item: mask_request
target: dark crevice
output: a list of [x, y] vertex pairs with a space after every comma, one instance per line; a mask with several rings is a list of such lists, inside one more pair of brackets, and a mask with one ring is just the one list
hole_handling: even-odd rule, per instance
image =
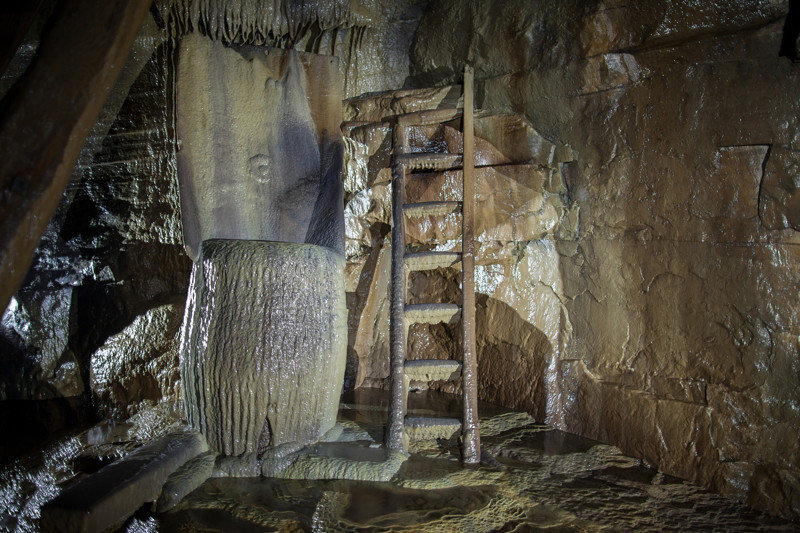
[[767, 164], [772, 150], [772, 144], [767, 145], [767, 150], [764, 156], [761, 167], [761, 175], [759, 180], [758, 199], [758, 213], [761, 224], [765, 227], [764, 220], [763, 206], [764, 204], [763, 199], [764, 193], [763, 189], [764, 185], [764, 177], [766, 173]]
[[789, 0], [789, 9], [783, 29], [783, 36], [779, 53], [779, 57], [786, 57], [794, 61], [799, 60], [798, 38], [800, 38], [800, 0]]

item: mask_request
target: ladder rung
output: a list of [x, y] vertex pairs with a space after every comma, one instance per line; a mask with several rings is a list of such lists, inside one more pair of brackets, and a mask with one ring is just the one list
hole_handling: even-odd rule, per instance
[[404, 363], [405, 374], [409, 380], [424, 381], [437, 381], [444, 380], [448, 381], [456, 379], [461, 376], [461, 364], [453, 360], [411, 360]]
[[460, 319], [461, 313], [461, 308], [458, 304], [440, 303], [430, 303], [426, 304], [405, 305], [405, 318], [408, 323], [418, 323], [435, 324], [440, 322], [451, 323]]
[[398, 125], [406, 127], [411, 126], [417, 126], [434, 125], [449, 121], [462, 116], [462, 109], [452, 109], [426, 110], [400, 115], [397, 119]]
[[345, 136], [350, 136], [353, 130], [357, 128], [363, 127], [375, 123], [364, 121], [348, 121], [350, 122], [345, 122], [341, 124], [340, 128], [342, 132]]
[[405, 417], [405, 431], [409, 438], [413, 440], [448, 438], [461, 431], [462, 425], [460, 419], [450, 418], [418, 417]]
[[407, 171], [429, 170], [436, 171], [461, 168], [462, 164], [462, 154], [442, 153], [431, 153], [419, 152], [421, 153], [397, 154], [394, 157], [395, 163], [403, 164]]
[[461, 253], [457, 252], [419, 252], [405, 255], [405, 265], [411, 271], [416, 271], [433, 270], [439, 268], [445, 268], [456, 265], [461, 262]]
[[403, 205], [403, 211], [406, 216], [411, 217], [419, 217], [437, 215], [444, 215], [461, 212], [462, 206], [462, 202], [458, 201], [443, 201], [439, 202], [431, 202], [411, 203]]

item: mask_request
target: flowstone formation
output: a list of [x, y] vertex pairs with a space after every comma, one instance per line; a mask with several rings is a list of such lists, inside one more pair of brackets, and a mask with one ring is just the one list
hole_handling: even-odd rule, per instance
[[200, 242], [210, 239], [234, 239], [313, 243], [341, 251], [341, 207], [336, 204], [341, 195], [340, 179], [342, 144], [339, 126], [341, 115], [341, 78], [337, 58], [262, 47], [226, 47], [198, 34], [190, 34], [181, 41], [178, 70], [177, 103], [178, 166], [185, 245], [190, 256], [197, 261]]
[[177, 87], [178, 168], [186, 249], [195, 260], [187, 304], [181, 348], [181, 368], [189, 422], [208, 439], [210, 449], [228, 458], [217, 463], [226, 475], [258, 475], [263, 456], [280, 457], [318, 440], [334, 426], [345, 363], [346, 336], [341, 173], [341, 79], [336, 58], [252, 46], [226, 47], [196, 33], [183, 38], [180, 50]]
[[191, 283], [182, 347], [185, 355], [182, 368], [189, 422], [206, 436], [212, 449], [226, 456], [249, 455], [253, 462], [270, 447], [315, 442], [335, 424], [344, 366], [344, 344], [346, 337], [346, 311], [344, 304], [343, 256], [326, 248], [313, 245], [251, 241], [210, 240], [203, 242], [200, 261], [196, 263]]

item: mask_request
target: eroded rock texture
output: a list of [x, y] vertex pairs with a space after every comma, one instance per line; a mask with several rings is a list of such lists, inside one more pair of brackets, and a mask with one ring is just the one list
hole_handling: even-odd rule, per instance
[[207, 437], [210, 448], [225, 455], [260, 454], [268, 448], [290, 443], [306, 444], [316, 441], [335, 424], [344, 369], [346, 340], [346, 312], [343, 285], [344, 257], [326, 248], [307, 244], [213, 240], [202, 243], [201, 259], [194, 268], [182, 341], [182, 371], [189, 422]]
[[[508, 279], [504, 295], [531, 285], [545, 290], [512, 304], [522, 318], [546, 332], [521, 309], [560, 311], [559, 321], [544, 321], [560, 331], [545, 372], [546, 420], [561, 428], [615, 444], [671, 473], [744, 498], [756, 507], [778, 513], [800, 515], [800, 393], [798, 287], [796, 188], [800, 66], [780, 56], [787, 5], [783, 1], [609, 2], [482, 2], [433, 4], [422, 21], [412, 52], [412, 75], [416, 84], [453, 83], [466, 61], [475, 66], [479, 108], [523, 114], [544, 138], [572, 148], [574, 161], [561, 167], [568, 201], [579, 213], [577, 233], [555, 232], [515, 247], [514, 261], [488, 271], [487, 281]], [[478, 262], [484, 262], [491, 247], [480, 247]], [[372, 225], [372, 243], [379, 243], [379, 225]]]
[[[70, 183], [43, 237], [25, 281], [4, 314], [0, 334], [0, 399], [7, 400], [0, 410], [2, 427], [20, 427], [23, 434], [41, 424], [44, 431], [58, 430], [83, 415], [108, 414], [128, 415], [161, 400], [175, 401], [181, 398], [174, 379], [175, 340], [182, 316], [191, 263], [183, 252], [172, 120], [170, 67], [174, 51], [164, 29], [148, 16], [99, 118], [86, 142]], [[38, 42], [28, 40], [11, 65], [28, 60]], [[3, 76], [4, 87], [20, 72], [11, 68]], [[99, 380], [98, 366], [116, 370], [101, 374], [110, 381]], [[136, 350], [123, 338], [138, 337]]]

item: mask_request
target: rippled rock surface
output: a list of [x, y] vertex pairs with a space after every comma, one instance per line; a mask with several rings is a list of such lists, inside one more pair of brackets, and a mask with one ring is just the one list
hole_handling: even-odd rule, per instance
[[200, 260], [193, 269], [182, 342], [182, 374], [189, 422], [205, 435], [211, 449], [227, 456], [263, 453], [267, 448], [289, 443], [307, 444], [315, 441], [334, 425], [344, 370], [346, 342], [346, 311], [344, 297], [344, 257], [324, 247], [304, 244], [245, 241], [210, 240], [203, 243]]

